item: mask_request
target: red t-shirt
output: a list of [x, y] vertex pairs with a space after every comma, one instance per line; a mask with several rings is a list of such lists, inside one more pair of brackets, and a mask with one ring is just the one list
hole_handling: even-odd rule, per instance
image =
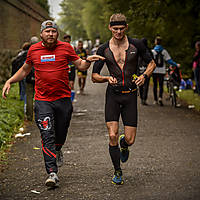
[[71, 96], [71, 90], [69, 86], [69, 81], [68, 70], [69, 72], [68, 62], [77, 60], [79, 58], [76, 54], [73, 48], [70, 44], [65, 42], [57, 41], [56, 47], [54, 49], [50, 50], [43, 46], [41, 42], [35, 44], [31, 46], [28, 52], [26, 63], [34, 66], [35, 70], [35, 99], [37, 100], [50, 101], [54, 101], [58, 99]]

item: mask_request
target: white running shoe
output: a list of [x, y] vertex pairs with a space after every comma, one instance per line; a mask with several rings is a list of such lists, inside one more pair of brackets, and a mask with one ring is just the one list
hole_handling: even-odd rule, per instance
[[55, 172], [51, 172], [49, 175], [48, 179], [46, 180], [45, 185], [48, 187], [53, 187], [57, 186], [57, 185], [59, 181], [57, 174]]

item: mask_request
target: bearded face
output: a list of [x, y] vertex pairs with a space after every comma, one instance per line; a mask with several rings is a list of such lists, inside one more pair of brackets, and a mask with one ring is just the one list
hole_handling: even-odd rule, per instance
[[58, 34], [57, 29], [53, 28], [47, 28], [43, 30], [40, 35], [42, 40], [43, 40], [43, 42], [44, 44], [52, 46], [52, 45], [56, 44], [58, 36]]

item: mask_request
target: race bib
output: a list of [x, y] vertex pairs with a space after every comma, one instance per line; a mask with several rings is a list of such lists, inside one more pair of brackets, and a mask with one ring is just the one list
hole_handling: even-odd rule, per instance
[[55, 61], [55, 55], [43, 55], [45, 56], [41, 56], [41, 62], [48, 62]]

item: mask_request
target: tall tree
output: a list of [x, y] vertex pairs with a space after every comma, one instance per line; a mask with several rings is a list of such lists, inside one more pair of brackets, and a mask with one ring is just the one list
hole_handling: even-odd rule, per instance
[[103, 7], [102, 0], [94, 0], [92, 1], [86, 1], [85, 5], [84, 3], [84, 8], [82, 14], [82, 22], [86, 30], [88, 37], [89, 38], [94, 42], [95, 39], [98, 38], [103, 39], [101, 40], [105, 41], [105, 39], [109, 38], [110, 34], [108, 30], [108, 23], [109, 22], [105, 23], [104, 17], [102, 14]]
[[87, 35], [81, 19], [82, 19], [83, 2], [82, 4], [81, 1], [77, 0], [72, 0], [74, 1], [68, 0], [63, 0], [61, 3], [62, 11], [60, 14], [61, 17], [58, 23], [63, 31], [72, 35], [73, 37], [73, 39], [78, 39], [82, 38], [83, 39], [87, 39]]
[[182, 64], [183, 72], [191, 73], [191, 62], [194, 49], [194, 44], [197, 39], [200, 40], [200, 7], [199, 0], [155, 0], [115, 0], [114, 2], [111, 0], [87, 0], [83, 1], [73, 0], [74, 1], [64, 0], [61, 5], [63, 10], [61, 17], [61, 24], [64, 28], [65, 31], [69, 31], [75, 38], [88, 38], [94, 40], [96, 36], [100, 36], [102, 42], [106, 41], [110, 36], [107, 26], [108, 26], [109, 18], [112, 14], [120, 12], [126, 15], [129, 26], [128, 35], [131, 37], [135, 37], [139, 38], [146, 37], [149, 42], [151, 47], [153, 47], [154, 39], [158, 33], [163, 39], [163, 45], [169, 52], [172, 56], [174, 60]]

